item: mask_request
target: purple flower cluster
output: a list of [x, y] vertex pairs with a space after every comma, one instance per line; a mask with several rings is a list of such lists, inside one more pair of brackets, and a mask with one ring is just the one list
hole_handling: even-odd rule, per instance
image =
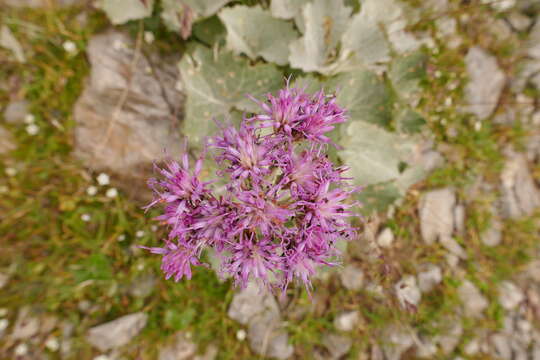
[[150, 184], [155, 193], [155, 199], [148, 207], [164, 204], [164, 213], [156, 219], [167, 225], [170, 231], [163, 247], [145, 249], [162, 256], [162, 269], [168, 278], [172, 277], [177, 281], [183, 277], [192, 278], [191, 265], [206, 265], [201, 262], [201, 252], [206, 248], [213, 248], [221, 261], [220, 274], [232, 276], [236, 284], [244, 288], [251, 279], [269, 287], [278, 287], [284, 291], [294, 278], [301, 280], [309, 290], [311, 286], [310, 278], [321, 265], [336, 265], [333, 261], [339, 253], [335, 247], [336, 240], [353, 237], [354, 231], [347, 219], [354, 215], [349, 209], [357, 203], [350, 198], [357, 189], [349, 186], [343, 174], [347, 168], [335, 166], [328, 158], [325, 151], [331, 140], [324, 134], [346, 120], [345, 110], [336, 104], [335, 97], [325, 95], [323, 91], [310, 95], [299, 89], [286, 86], [277, 96], [267, 95], [266, 101], [253, 100], [260, 106], [261, 112], [250, 117], [245, 116], [239, 128], [223, 125], [221, 134], [210, 139], [206, 145], [206, 151], [211, 151], [220, 169], [217, 175], [228, 179], [224, 195], [216, 195], [209, 182], [200, 181], [200, 175], [204, 153], [191, 170], [187, 153], [183, 156], [181, 164], [171, 161], [162, 169], [158, 168], [162, 180], [151, 179]]

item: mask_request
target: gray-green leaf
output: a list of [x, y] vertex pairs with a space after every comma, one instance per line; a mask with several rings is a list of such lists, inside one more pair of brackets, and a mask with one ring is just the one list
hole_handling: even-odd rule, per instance
[[101, 6], [112, 23], [116, 25], [126, 23], [127, 21], [141, 19], [150, 16], [153, 10], [154, 0], [148, 0], [146, 3], [140, 0], [103, 0], [102, 4]]
[[308, 0], [272, 0], [270, 6], [270, 10], [273, 16], [277, 18], [288, 19], [292, 19], [299, 14], [303, 5], [310, 1]]
[[421, 81], [426, 77], [426, 67], [427, 55], [422, 51], [417, 51], [408, 55], [397, 57], [390, 66], [389, 77], [392, 82], [394, 88], [403, 100], [413, 104], [415, 99], [419, 94]]
[[222, 9], [218, 15], [227, 29], [227, 44], [229, 48], [238, 53], [243, 53], [253, 59], [260, 55], [267, 61], [283, 65], [287, 64], [289, 53], [289, 44], [299, 36], [290, 22], [278, 19], [272, 17], [269, 11], [265, 10], [258, 6], [254, 7], [238, 6]]
[[354, 52], [363, 63], [369, 65], [386, 62], [390, 60], [390, 50], [385, 36], [379, 24], [372, 19], [369, 18], [365, 11], [362, 11], [355, 15], [342, 39], [342, 43], [344, 47]]
[[244, 111], [257, 111], [257, 105], [247, 98], [246, 93], [258, 97], [265, 93], [277, 91], [283, 85], [283, 74], [274, 66], [269, 64], [249, 65], [248, 61], [229, 52], [214, 54], [208, 49], [198, 45], [191, 56], [185, 55], [181, 61], [179, 66], [187, 97], [183, 132], [195, 143], [199, 142], [203, 137], [210, 135], [215, 131], [214, 119], [222, 120], [230, 116], [231, 110], [235, 108]]
[[356, 183], [363, 186], [396, 180], [400, 175], [400, 171], [399, 166], [402, 161], [403, 151], [405, 145], [403, 141], [400, 137], [374, 125], [359, 121], [355, 121], [348, 124], [340, 144], [345, 148], [339, 152], [339, 156], [343, 159], [344, 163], [351, 167], [349, 175], [353, 177]]
[[302, 14], [304, 26], [304, 35], [299, 39], [290, 44], [290, 55], [289, 60], [292, 67], [299, 68], [307, 72], [314, 71], [325, 73], [325, 68], [337, 55], [337, 45], [345, 30], [352, 10], [344, 5], [343, 0], [316, 0], [305, 5], [302, 9]]

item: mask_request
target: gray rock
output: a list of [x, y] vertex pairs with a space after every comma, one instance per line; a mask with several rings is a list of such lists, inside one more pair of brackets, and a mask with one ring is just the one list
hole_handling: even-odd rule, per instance
[[480, 342], [478, 338], [474, 338], [468, 342], [463, 348], [465, 355], [472, 356], [470, 357], [477, 355], [480, 351]]
[[512, 360], [512, 352], [511, 343], [510, 339], [508, 335], [503, 333], [496, 333], [490, 336], [490, 343], [492, 344], [494, 352], [493, 354], [494, 356], [503, 360]]
[[502, 239], [502, 231], [503, 225], [499, 218], [496, 216], [491, 219], [489, 227], [485, 231], [481, 233], [481, 240], [484, 245], [491, 247], [497, 246], [501, 243]]
[[243, 325], [247, 325], [254, 316], [264, 313], [269, 312], [279, 317], [279, 307], [274, 297], [267, 290], [259, 288], [256, 284], [250, 282], [246, 288], [236, 293], [233, 298], [228, 311], [228, 316], [232, 319]]
[[442, 273], [441, 268], [433, 264], [428, 264], [424, 266], [425, 270], [419, 273], [418, 274], [418, 285], [421, 291], [424, 293], [431, 291], [432, 289], [442, 281]]
[[481, 316], [483, 311], [487, 308], [488, 302], [484, 296], [480, 292], [473, 283], [468, 280], [464, 280], [458, 289], [458, 295], [464, 306], [465, 315], [471, 317], [477, 317]]
[[524, 31], [528, 29], [532, 23], [532, 19], [525, 15], [517, 11], [511, 11], [507, 16], [507, 18], [512, 27], [517, 31]]
[[443, 354], [448, 355], [452, 353], [458, 345], [460, 341], [461, 337], [463, 333], [463, 328], [459, 320], [455, 321], [454, 319], [454, 323], [449, 330], [445, 332], [441, 335], [437, 336], [437, 341], [440, 345]]
[[449, 188], [427, 191], [422, 197], [419, 204], [419, 211], [421, 234], [424, 241], [428, 244], [432, 244], [438, 239], [451, 237], [454, 229], [454, 215], [453, 211], [456, 200], [455, 192]]
[[384, 228], [377, 237], [377, 243], [380, 247], [387, 248], [391, 247], [394, 241], [394, 235], [391, 229], [389, 228]]
[[197, 352], [197, 346], [190, 340], [190, 336], [183, 332], [177, 332], [173, 337], [172, 343], [164, 347], [159, 351], [159, 360], [185, 360], [192, 359], [192, 356]]
[[420, 290], [417, 285], [415, 276], [410, 275], [405, 275], [394, 287], [395, 291], [398, 299], [402, 307], [407, 308], [411, 305], [416, 306], [418, 305], [421, 299], [421, 294]]
[[130, 342], [132, 338], [138, 335], [142, 329], [146, 326], [148, 315], [139, 311], [138, 313], [129, 314], [114, 320], [94, 327], [89, 330], [86, 337], [87, 341], [102, 352], [112, 349], [120, 347]]
[[348, 337], [340, 335], [334, 334], [328, 334], [323, 337], [323, 344], [328, 350], [330, 354], [330, 359], [339, 359], [345, 355], [350, 351], [352, 344], [352, 340]]
[[436, 343], [431, 340], [432, 339], [426, 338], [428, 339], [419, 339], [419, 340], [416, 344], [416, 355], [418, 358], [427, 359], [432, 359], [438, 351], [438, 348]]
[[509, 281], [503, 281], [499, 286], [499, 301], [502, 307], [508, 310], [512, 310], [522, 302], [525, 298], [523, 291], [513, 283]]
[[454, 207], [454, 225], [456, 233], [460, 236], [463, 236], [465, 233], [465, 221], [466, 213], [465, 206], [461, 204], [459, 204]]
[[334, 320], [334, 325], [337, 330], [342, 331], [351, 331], [355, 329], [358, 325], [360, 321], [360, 315], [359, 311], [348, 311], [350, 312], [345, 312], [338, 315], [336, 317]]
[[347, 264], [339, 273], [339, 275], [342, 283], [345, 288], [352, 291], [356, 291], [360, 290], [363, 286], [364, 280], [364, 274], [361, 268], [356, 265], [352, 264]]
[[510, 152], [501, 175], [502, 210], [503, 216], [514, 218], [531, 215], [536, 208], [540, 207], [540, 192], [536, 187], [533, 179], [529, 171], [527, 161], [525, 155]]
[[416, 335], [414, 334], [412, 329], [408, 328], [399, 327], [391, 326], [386, 332], [384, 336], [385, 341], [382, 346], [384, 354], [387, 360], [400, 360], [402, 355], [408, 350], [415, 345], [415, 339]]
[[39, 319], [31, 315], [31, 311], [29, 307], [24, 307], [19, 310], [17, 318], [11, 336], [12, 339], [17, 340], [25, 340], [30, 338], [34, 336], [39, 332], [40, 324]]
[[476, 46], [468, 50], [465, 60], [469, 81], [465, 90], [466, 96], [466, 100], [469, 104], [467, 111], [473, 113], [481, 120], [485, 119], [491, 115], [497, 106], [500, 95], [504, 87], [506, 81], [506, 77], [503, 71], [499, 68], [496, 58], [489, 54], [480, 47]]
[[148, 297], [151, 294], [155, 287], [156, 281], [156, 276], [149, 274], [136, 278], [130, 286], [129, 291], [130, 294], [135, 297], [144, 298]]
[[16, 124], [17, 123], [22, 123], [26, 115], [29, 114], [29, 103], [25, 100], [21, 100], [15, 101], [9, 103], [6, 107], [3, 114], [4, 120], [8, 123]]
[[517, 74], [512, 78], [511, 84], [511, 88], [514, 93], [520, 93], [524, 91], [526, 86], [529, 82], [536, 74], [540, 73], [540, 61], [531, 59], [526, 59], [518, 64]]
[[458, 257], [458, 258], [465, 259], [467, 258], [467, 255], [465, 251], [462, 247], [454, 238], [450, 237], [441, 237], [440, 240], [441, 245], [447, 249], [451, 253]]
[[74, 116], [76, 123], [74, 134], [75, 142], [74, 154], [92, 169], [108, 171], [128, 180], [121, 183], [125, 185], [125, 190], [137, 196], [143, 195], [139, 187], [134, 187], [130, 180], [142, 186], [151, 173], [152, 163], [168, 156], [177, 158], [181, 152], [182, 146], [178, 127], [185, 97], [174, 88], [178, 78], [176, 66], [177, 59], [154, 59], [134, 50], [131, 38], [122, 32], [109, 31], [91, 38], [88, 44], [87, 53], [91, 66], [90, 75], [84, 90], [74, 107]]
[[529, 37], [527, 47], [527, 54], [531, 57], [538, 59], [540, 59], [540, 15], [538, 15], [536, 19], [535, 24], [531, 30], [529, 34]]
[[532, 360], [540, 360], [540, 343], [536, 342], [535, 341], [534, 347], [533, 345], [531, 356], [532, 354]]
[[287, 332], [283, 329], [282, 322], [278, 314], [276, 314], [270, 311], [267, 311], [254, 317], [250, 322], [248, 333], [248, 337], [250, 348], [256, 353], [262, 356], [266, 356], [278, 359], [287, 359], [292, 356], [294, 350], [293, 346], [288, 343], [288, 337]]
[[6, 286], [8, 282], [10, 277], [9, 275], [4, 273], [0, 273], [0, 289], [1, 289], [5, 286]]

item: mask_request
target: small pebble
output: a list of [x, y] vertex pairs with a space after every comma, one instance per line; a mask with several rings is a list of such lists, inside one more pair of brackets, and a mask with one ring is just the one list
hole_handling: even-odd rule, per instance
[[88, 214], [86, 213], [81, 215], [81, 220], [85, 222], [89, 222], [91, 220], [91, 216]]
[[118, 192], [116, 188], [109, 188], [106, 193], [106, 196], [109, 198], [116, 198], [118, 196]]
[[145, 231], [141, 230], [138, 230], [135, 234], [137, 238], [141, 238], [145, 235]]
[[72, 41], [68, 40], [64, 42], [62, 46], [67, 53], [72, 55], [77, 53], [78, 52], [77, 45]]
[[110, 178], [107, 174], [103, 173], [100, 173], [97, 177], [96, 179], [99, 185], [104, 186], [109, 184], [110, 182]]
[[53, 352], [57, 352], [60, 347], [60, 344], [57, 338], [53, 337], [50, 337], [45, 343], [45, 347], [49, 350]]
[[6, 308], [0, 308], [0, 317], [5, 317], [8, 313], [8, 309]]
[[37, 134], [38, 134], [39, 130], [39, 126], [38, 126], [35, 124], [30, 124], [26, 126], [26, 131], [29, 135], [33, 136]]
[[16, 169], [11, 167], [7, 167], [5, 170], [6, 175], [10, 176], [11, 177], [15, 176], [17, 174], [17, 170]]
[[25, 122], [23, 123], [29, 124], [33, 124], [35, 121], [35, 116], [32, 114], [26, 114], [23, 121]]
[[87, 195], [91, 196], [95, 196], [96, 195], [98, 191], [97, 187], [92, 185], [93, 186], [89, 186], [86, 190]]
[[0, 194], [4, 194], [8, 192], [9, 190], [9, 188], [8, 187], [4, 185], [0, 185]]
[[20, 357], [24, 356], [28, 354], [28, 345], [24, 343], [20, 343], [20, 344], [16, 346], [14, 352], [15, 356], [20, 356]]
[[126, 239], [126, 235], [124, 234], [122, 234], [118, 236], [117, 241], [121, 242], [125, 240]]
[[237, 340], [242, 341], [244, 341], [246, 338], [247, 334], [245, 330], [241, 329], [237, 331], [236, 336]]
[[94, 358], [93, 360], [110, 360], [110, 359], [107, 355], [103, 354], [101, 355], [100, 355]]
[[151, 44], [155, 41], [155, 37], [153, 33], [150, 31], [145, 31], [144, 34], [144, 39], [146, 43]]
[[0, 319], [0, 333], [2, 333], [9, 325], [9, 321], [6, 319]]

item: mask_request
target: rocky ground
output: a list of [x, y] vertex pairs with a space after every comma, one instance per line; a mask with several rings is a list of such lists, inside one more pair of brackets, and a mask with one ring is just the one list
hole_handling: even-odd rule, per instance
[[342, 266], [319, 274], [310, 297], [301, 286], [293, 287], [283, 299], [250, 287], [241, 292], [218, 280], [211, 270], [199, 270], [192, 281], [178, 284], [162, 279], [158, 260], [143, 253], [136, 245], [155, 244], [161, 233], [140, 208], [149, 195], [144, 186], [154, 160], [179, 154], [185, 98], [184, 86], [176, 65], [185, 50], [181, 41], [152, 19], [112, 28], [106, 18], [87, 1], [0, 0], [0, 172], [0, 347], [0, 358], [12, 359], [254, 359], [501, 359], [505, 360], [540, 359], [540, 2], [533, 0], [465, 1], [437, 0], [408, 2], [423, 9], [422, 18], [411, 32], [422, 33], [429, 49], [428, 76], [422, 86], [428, 90], [418, 102], [428, 122], [424, 160], [433, 171], [427, 178], [411, 187], [404, 199], [383, 213], [365, 215], [360, 237], [349, 243]]

